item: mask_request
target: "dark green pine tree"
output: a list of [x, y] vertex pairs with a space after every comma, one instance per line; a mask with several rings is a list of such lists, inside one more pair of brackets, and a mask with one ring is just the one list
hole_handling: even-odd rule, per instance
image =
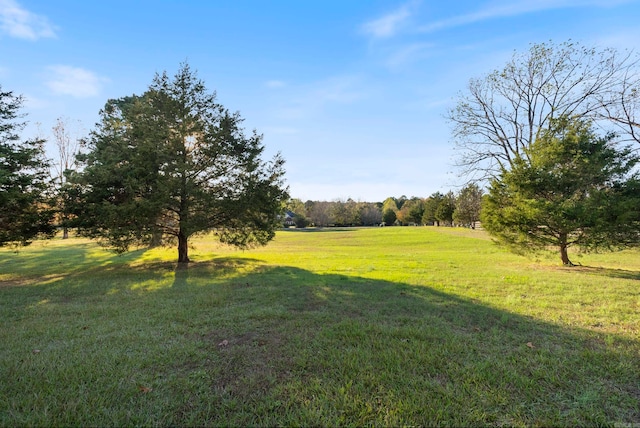
[[440, 203], [444, 200], [444, 196], [441, 192], [437, 192], [425, 199], [424, 204], [424, 208], [422, 220], [422, 223], [426, 225], [439, 225], [436, 216], [436, 212]]
[[88, 153], [80, 158], [85, 168], [72, 179], [82, 188], [75, 205], [79, 230], [85, 235], [99, 239], [119, 251], [126, 251], [131, 245], [162, 241], [177, 243], [179, 263], [188, 262], [188, 239], [197, 233], [214, 231], [223, 242], [242, 247], [266, 244], [274, 235], [288, 194], [283, 182], [284, 172], [282, 158], [277, 154], [269, 163], [263, 160], [262, 136], [254, 132], [247, 137], [241, 127], [242, 120], [238, 113], [231, 113], [216, 101], [215, 93], [210, 93], [187, 65], [183, 65], [173, 79], [164, 74], [156, 76], [148, 90], [142, 95], [108, 101], [101, 113], [101, 121], [88, 139]]
[[51, 206], [50, 162], [45, 157], [43, 145], [45, 140], [36, 139], [21, 141], [20, 133], [27, 123], [19, 121], [22, 116], [19, 113], [23, 100], [21, 96], [16, 96], [11, 92], [4, 92], [0, 86], [0, 244], [28, 245], [32, 240], [40, 235], [50, 237], [54, 234], [53, 217], [54, 212]]
[[482, 214], [482, 226], [499, 241], [518, 251], [537, 250], [555, 247], [559, 252], [563, 265], [572, 265], [567, 250], [574, 246], [587, 250], [619, 248], [638, 244], [640, 236], [640, 190], [638, 173], [633, 171], [640, 159], [630, 148], [614, 144], [614, 136], [599, 137], [595, 135], [588, 122], [564, 117], [553, 121], [549, 129], [543, 132], [523, 156], [515, 160], [511, 170], [503, 172], [498, 179], [493, 180], [488, 194], [483, 201]]
[[440, 225], [453, 226], [453, 216], [456, 206], [456, 202], [455, 195], [450, 191], [444, 196], [437, 206], [435, 213], [435, 217]]

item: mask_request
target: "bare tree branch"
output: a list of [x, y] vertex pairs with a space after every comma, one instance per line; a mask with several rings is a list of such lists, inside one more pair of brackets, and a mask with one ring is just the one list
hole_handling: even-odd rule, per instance
[[576, 116], [590, 120], [606, 131], [617, 131], [623, 140], [633, 140], [640, 143], [640, 120], [636, 117], [640, 101], [640, 58], [632, 52], [620, 53], [613, 49], [596, 50], [570, 41], [558, 45], [548, 44], [534, 44], [526, 53], [515, 53], [505, 67], [479, 79], [471, 79], [465, 92], [459, 94], [456, 107], [448, 111], [447, 118], [452, 126], [453, 141], [458, 153], [457, 165], [462, 175], [480, 180], [496, 177], [501, 171], [510, 169], [516, 157], [527, 157], [527, 149], [554, 118], [562, 116]]

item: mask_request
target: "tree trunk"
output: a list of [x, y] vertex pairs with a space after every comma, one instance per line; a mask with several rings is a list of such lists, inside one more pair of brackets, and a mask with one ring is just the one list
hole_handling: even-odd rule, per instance
[[63, 234], [62, 239], [68, 239], [69, 237], [69, 232], [68, 227], [64, 226], [66, 227], [63, 227]]
[[574, 266], [574, 265], [570, 260], [568, 256], [568, 246], [566, 242], [567, 237], [565, 233], [561, 238], [561, 242], [559, 246], [561, 258], [563, 265], [568, 266]]
[[149, 244], [150, 247], [153, 248], [158, 247], [162, 245], [162, 232], [158, 230], [155, 230], [152, 234], [151, 240]]
[[190, 262], [188, 255], [188, 242], [187, 237], [181, 230], [178, 234], [178, 263], [186, 263]]

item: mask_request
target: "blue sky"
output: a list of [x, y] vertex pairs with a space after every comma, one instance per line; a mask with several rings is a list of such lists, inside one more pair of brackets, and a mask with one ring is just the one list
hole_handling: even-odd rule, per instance
[[634, 49], [640, 41], [640, 0], [584, 0], [402, 1], [294, 0], [174, 1], [0, 0], [0, 86], [26, 97], [25, 111], [31, 124], [25, 132], [49, 135], [57, 117], [68, 117], [76, 133], [92, 129], [106, 100], [144, 92], [156, 72], [174, 72], [186, 60], [222, 104], [245, 117], [245, 127], [263, 133], [268, 157], [279, 151], [286, 160], [287, 179], [292, 197], [317, 200], [347, 199], [379, 202], [389, 196], [424, 196], [452, 189], [460, 182], [453, 166], [454, 152], [444, 114], [470, 80], [502, 67], [515, 51], [526, 51], [531, 43], [577, 41], [589, 46]]

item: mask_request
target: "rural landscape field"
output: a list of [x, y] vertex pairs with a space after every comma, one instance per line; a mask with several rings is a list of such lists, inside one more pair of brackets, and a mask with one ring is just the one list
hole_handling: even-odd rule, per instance
[[574, 256], [579, 267], [559, 267], [556, 258], [514, 255], [495, 245], [483, 231], [440, 227], [390, 227], [384, 228], [282, 229], [265, 248], [241, 252], [222, 245], [209, 235], [192, 240], [191, 264], [177, 268], [175, 249], [141, 249], [118, 256], [84, 239], [37, 241], [16, 253], [9, 248], [0, 249], [0, 397], [0, 426], [107, 426], [248, 425], [323, 426], [401, 425], [632, 426], [640, 422], [640, 295], [640, 259], [638, 251]]
[[589, 427], [640, 428], [640, 12], [640, 0], [328, 1], [140, 1], [0, 0], [0, 427], [258, 427]]

